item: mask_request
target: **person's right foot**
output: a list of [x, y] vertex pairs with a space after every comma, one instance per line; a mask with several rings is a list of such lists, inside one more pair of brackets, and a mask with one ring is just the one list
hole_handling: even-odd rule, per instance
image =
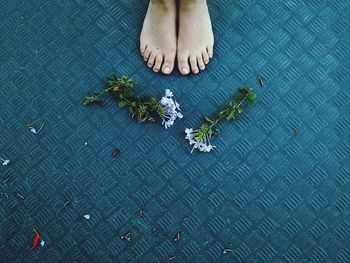
[[151, 0], [144, 21], [140, 39], [140, 50], [143, 57], [149, 67], [153, 69], [154, 72], [159, 72], [161, 69], [164, 74], [170, 74], [174, 67], [174, 62], [176, 54], [176, 5], [175, 0]]
[[204, 0], [180, 0], [179, 19], [179, 32], [177, 48], [178, 48], [177, 54], [178, 66], [181, 73], [185, 75], [189, 73], [191, 67], [192, 73], [197, 74], [201, 70], [205, 70], [205, 65], [209, 63], [209, 59], [213, 56], [213, 52], [214, 38], [212, 30], [211, 22], [206, 1]]

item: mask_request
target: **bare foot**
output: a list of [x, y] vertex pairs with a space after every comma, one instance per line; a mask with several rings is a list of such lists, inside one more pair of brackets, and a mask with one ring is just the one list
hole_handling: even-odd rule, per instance
[[214, 38], [212, 30], [211, 22], [206, 1], [204, 0], [180, 0], [179, 15], [179, 33], [177, 45], [178, 66], [181, 73], [185, 75], [190, 72], [190, 66], [193, 73], [197, 74], [201, 70], [205, 70], [205, 65], [209, 63], [209, 59], [213, 56], [213, 52]]
[[149, 67], [153, 69], [154, 72], [159, 72], [161, 68], [164, 74], [169, 74], [173, 71], [176, 52], [176, 5], [175, 0], [151, 0], [144, 21], [140, 39], [140, 50], [143, 57]]

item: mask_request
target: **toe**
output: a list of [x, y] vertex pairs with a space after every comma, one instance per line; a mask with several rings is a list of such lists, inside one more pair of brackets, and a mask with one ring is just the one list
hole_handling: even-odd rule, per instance
[[165, 74], [170, 74], [172, 72], [174, 65], [175, 55], [172, 55], [168, 54], [170, 55], [165, 55], [163, 67], [162, 65], [162, 72]]
[[181, 74], [186, 75], [190, 72], [189, 67], [188, 61], [188, 57], [187, 56], [179, 55], [178, 56], [178, 64], [179, 72], [180, 70]]
[[191, 68], [193, 73], [196, 74], [200, 71], [199, 70], [197, 64], [197, 60], [195, 56], [191, 56], [190, 59]]
[[161, 65], [163, 61], [163, 56], [162, 54], [158, 54], [156, 58], [155, 63], [153, 69], [154, 72], [159, 72], [159, 71], [161, 67]]
[[144, 53], [144, 60], [147, 61], [148, 60], [151, 53], [151, 49], [147, 47], [146, 48], [146, 49]]
[[147, 63], [148, 67], [152, 68], [154, 64], [156, 57], [156, 52], [152, 52], [150, 55]]
[[208, 48], [207, 46], [207, 51], [210, 59], [211, 58], [213, 57], [213, 46], [209, 46]]
[[208, 64], [209, 62], [209, 56], [207, 52], [208, 51], [203, 51], [202, 53], [202, 57], [205, 64]]
[[198, 66], [200, 70], [204, 70], [205, 69], [205, 65], [201, 54], [200, 54], [198, 55], [197, 56], [197, 60]]
[[141, 42], [140, 45], [140, 52], [142, 56], [143, 56], [146, 49], [146, 45], [145, 44]]

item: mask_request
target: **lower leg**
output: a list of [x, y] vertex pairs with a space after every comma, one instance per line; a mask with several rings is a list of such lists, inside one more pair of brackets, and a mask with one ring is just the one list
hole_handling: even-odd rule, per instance
[[201, 70], [205, 70], [205, 65], [209, 62], [209, 58], [213, 57], [213, 50], [214, 40], [208, 8], [205, 0], [180, 0], [179, 13], [179, 34], [177, 44], [178, 52], [177, 50], [179, 71], [183, 74], [188, 74], [191, 68], [193, 73], [197, 73]]

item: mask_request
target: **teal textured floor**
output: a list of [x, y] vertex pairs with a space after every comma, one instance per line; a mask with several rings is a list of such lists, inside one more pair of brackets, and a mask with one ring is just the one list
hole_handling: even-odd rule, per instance
[[[350, 0], [261, 0], [212, 0], [209, 4], [216, 41], [214, 58], [203, 74], [183, 78], [176, 72], [170, 76], [157, 75], [149, 70], [139, 55], [138, 38], [147, 5], [146, 1], [128, 0], [14, 1], [0, 0], [0, 157], [12, 160], [0, 170], [0, 262], [134, 262], [268, 262], [350, 262], [350, 19]], [[141, 125], [130, 119], [126, 110], [117, 108], [111, 99], [102, 107], [85, 108], [80, 104], [85, 95], [102, 87], [104, 78], [115, 70], [137, 80], [137, 90], [142, 94], [162, 95], [165, 88], [173, 90], [182, 108], [184, 118], [166, 132], [161, 126], [149, 124]], [[190, 153], [190, 147], [184, 140], [184, 127], [198, 127], [203, 115], [212, 113], [242, 85], [254, 86], [258, 95], [257, 103], [248, 109], [239, 121], [220, 125], [221, 135], [212, 141], [218, 148], [211, 154]], [[34, 234], [33, 227], [42, 234], [46, 246], [30, 251]], [[47, 124], [36, 136], [26, 128], [30, 122]], [[116, 146], [122, 151], [118, 160], [110, 155]], [[264, 77], [265, 85], [262, 89], [255, 79], [258, 74]], [[131, 243], [120, 238], [129, 231], [132, 236]], [[180, 231], [180, 241], [173, 240]], [[89, 220], [84, 219], [85, 213], [91, 216]], [[224, 254], [224, 248], [233, 249]]]

